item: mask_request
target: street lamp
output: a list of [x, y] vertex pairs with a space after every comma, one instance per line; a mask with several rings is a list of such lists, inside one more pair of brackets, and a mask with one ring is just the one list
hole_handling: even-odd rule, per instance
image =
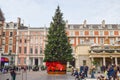
[[112, 66], [113, 64], [113, 57], [111, 56], [110, 57]]
[[92, 59], [91, 61], [92, 56], [90, 55], [89, 57], [91, 65], [92, 67]]
[[8, 56], [10, 56], [10, 65], [13, 66], [13, 54], [12, 56], [11, 52], [9, 52]]

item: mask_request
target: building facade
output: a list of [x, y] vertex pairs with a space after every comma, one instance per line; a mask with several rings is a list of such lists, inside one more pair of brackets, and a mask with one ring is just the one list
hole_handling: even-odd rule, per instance
[[76, 67], [79, 67], [81, 65], [88, 65], [86, 64], [91, 63], [90, 61], [92, 60], [93, 61], [98, 59], [98, 62], [100, 58], [103, 61], [99, 62], [102, 64], [100, 65], [106, 65], [107, 62], [110, 61], [111, 57], [110, 59], [111, 55], [114, 60], [112, 61], [117, 64], [118, 64], [118, 61], [116, 57], [120, 58], [120, 54], [119, 53], [115, 54], [116, 53], [112, 54], [103, 52], [104, 53], [99, 54], [99, 57], [97, 53], [93, 53], [95, 54], [89, 52], [90, 46], [94, 44], [104, 45], [107, 44], [114, 45], [116, 41], [119, 41], [120, 39], [120, 24], [105, 24], [105, 20], [103, 20], [101, 24], [87, 24], [86, 19], [83, 24], [66, 24], [66, 28], [67, 34], [73, 49], [73, 54], [75, 58]]
[[9, 60], [8, 61], [8, 62], [5, 63], [7, 64], [3, 63], [3, 65], [12, 65], [13, 64], [14, 65], [16, 53], [16, 39], [18, 24], [16, 23], [10, 22], [6, 23], [5, 21], [3, 28], [2, 37], [2, 46], [3, 50], [2, 57], [3, 57]]
[[46, 36], [47, 32], [47, 28], [43, 27], [39, 28], [31, 28], [29, 27], [25, 29], [19, 28], [17, 32], [17, 43], [16, 41], [17, 47], [16, 45], [17, 52], [15, 53], [19, 56], [16, 56], [16, 60], [15, 64], [19, 66], [26, 66], [43, 65], [44, 52], [45, 44]]

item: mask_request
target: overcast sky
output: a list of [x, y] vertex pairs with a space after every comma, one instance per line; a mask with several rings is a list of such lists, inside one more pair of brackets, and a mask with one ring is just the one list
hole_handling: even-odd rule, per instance
[[0, 0], [0, 7], [2, 10], [6, 19], [6, 22], [9, 22], [14, 21], [12, 22], [17, 22], [17, 17], [20, 17], [23, 23], [23, 20], [25, 25], [30, 25], [32, 27], [42, 27], [46, 25], [48, 27], [50, 22], [52, 21], [52, 16], [54, 16], [55, 9], [56, 9], [58, 5], [59, 5], [63, 14], [64, 20], [68, 20], [68, 23], [73, 24], [82, 24], [85, 19], [87, 20], [87, 23], [94, 24], [100, 24], [103, 19], [108, 23], [120, 24], [120, 0]]

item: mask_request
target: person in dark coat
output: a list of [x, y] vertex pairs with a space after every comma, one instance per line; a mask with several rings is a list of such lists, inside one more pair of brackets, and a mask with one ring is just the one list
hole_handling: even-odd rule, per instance
[[87, 73], [88, 75], [88, 68], [89, 70], [88, 66], [85, 66], [84, 71], [85, 77], [88, 77]]
[[16, 80], [16, 73], [14, 69], [13, 68], [10, 72], [10, 73], [12, 80]]
[[79, 79], [79, 75], [78, 70], [75, 70], [74, 77], [75, 75], [75, 80], [78, 79]]
[[84, 69], [84, 66], [80, 66], [80, 75], [83, 71]]

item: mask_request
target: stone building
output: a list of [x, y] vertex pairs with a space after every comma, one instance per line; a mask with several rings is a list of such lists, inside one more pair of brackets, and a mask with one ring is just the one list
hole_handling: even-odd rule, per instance
[[6, 64], [4, 65], [14, 65], [16, 53], [16, 38], [18, 25], [16, 21], [16, 23], [14, 22], [5, 22], [3, 27], [2, 38], [2, 46], [3, 50], [2, 57], [6, 58], [7, 60], [8, 58], [8, 62], [6, 62], [2, 65]]
[[31, 27], [25, 28], [20, 27], [17, 32], [17, 40], [16, 45], [17, 43], [16, 50], [17, 51], [16, 54], [17, 55], [19, 56], [16, 56], [16, 60], [15, 65], [20, 66], [26, 66], [43, 65], [44, 52], [45, 44], [46, 36], [47, 32], [47, 28], [46, 27], [34, 28]]
[[120, 24], [105, 24], [105, 20], [103, 20], [101, 24], [87, 24], [87, 23], [86, 19], [83, 24], [68, 24], [67, 22], [66, 26], [66, 30], [70, 43], [72, 46], [73, 50], [73, 54], [75, 58], [75, 63], [77, 68], [78, 67], [81, 65], [89, 65], [90, 67], [91, 63], [90, 65], [88, 64], [92, 62], [93, 61], [97, 61], [101, 60], [100, 65], [108, 65], [108, 62], [109, 64], [112, 57], [114, 63], [118, 64], [119, 60], [119, 56], [120, 54], [115, 52], [111, 53], [106, 53], [104, 50], [103, 53], [98, 54], [96, 53], [92, 53], [88, 51], [91, 50], [91, 45], [98, 44], [96, 45], [101, 45], [101, 46], [106, 44], [113, 45], [115, 44], [115, 42], [120, 40]]

